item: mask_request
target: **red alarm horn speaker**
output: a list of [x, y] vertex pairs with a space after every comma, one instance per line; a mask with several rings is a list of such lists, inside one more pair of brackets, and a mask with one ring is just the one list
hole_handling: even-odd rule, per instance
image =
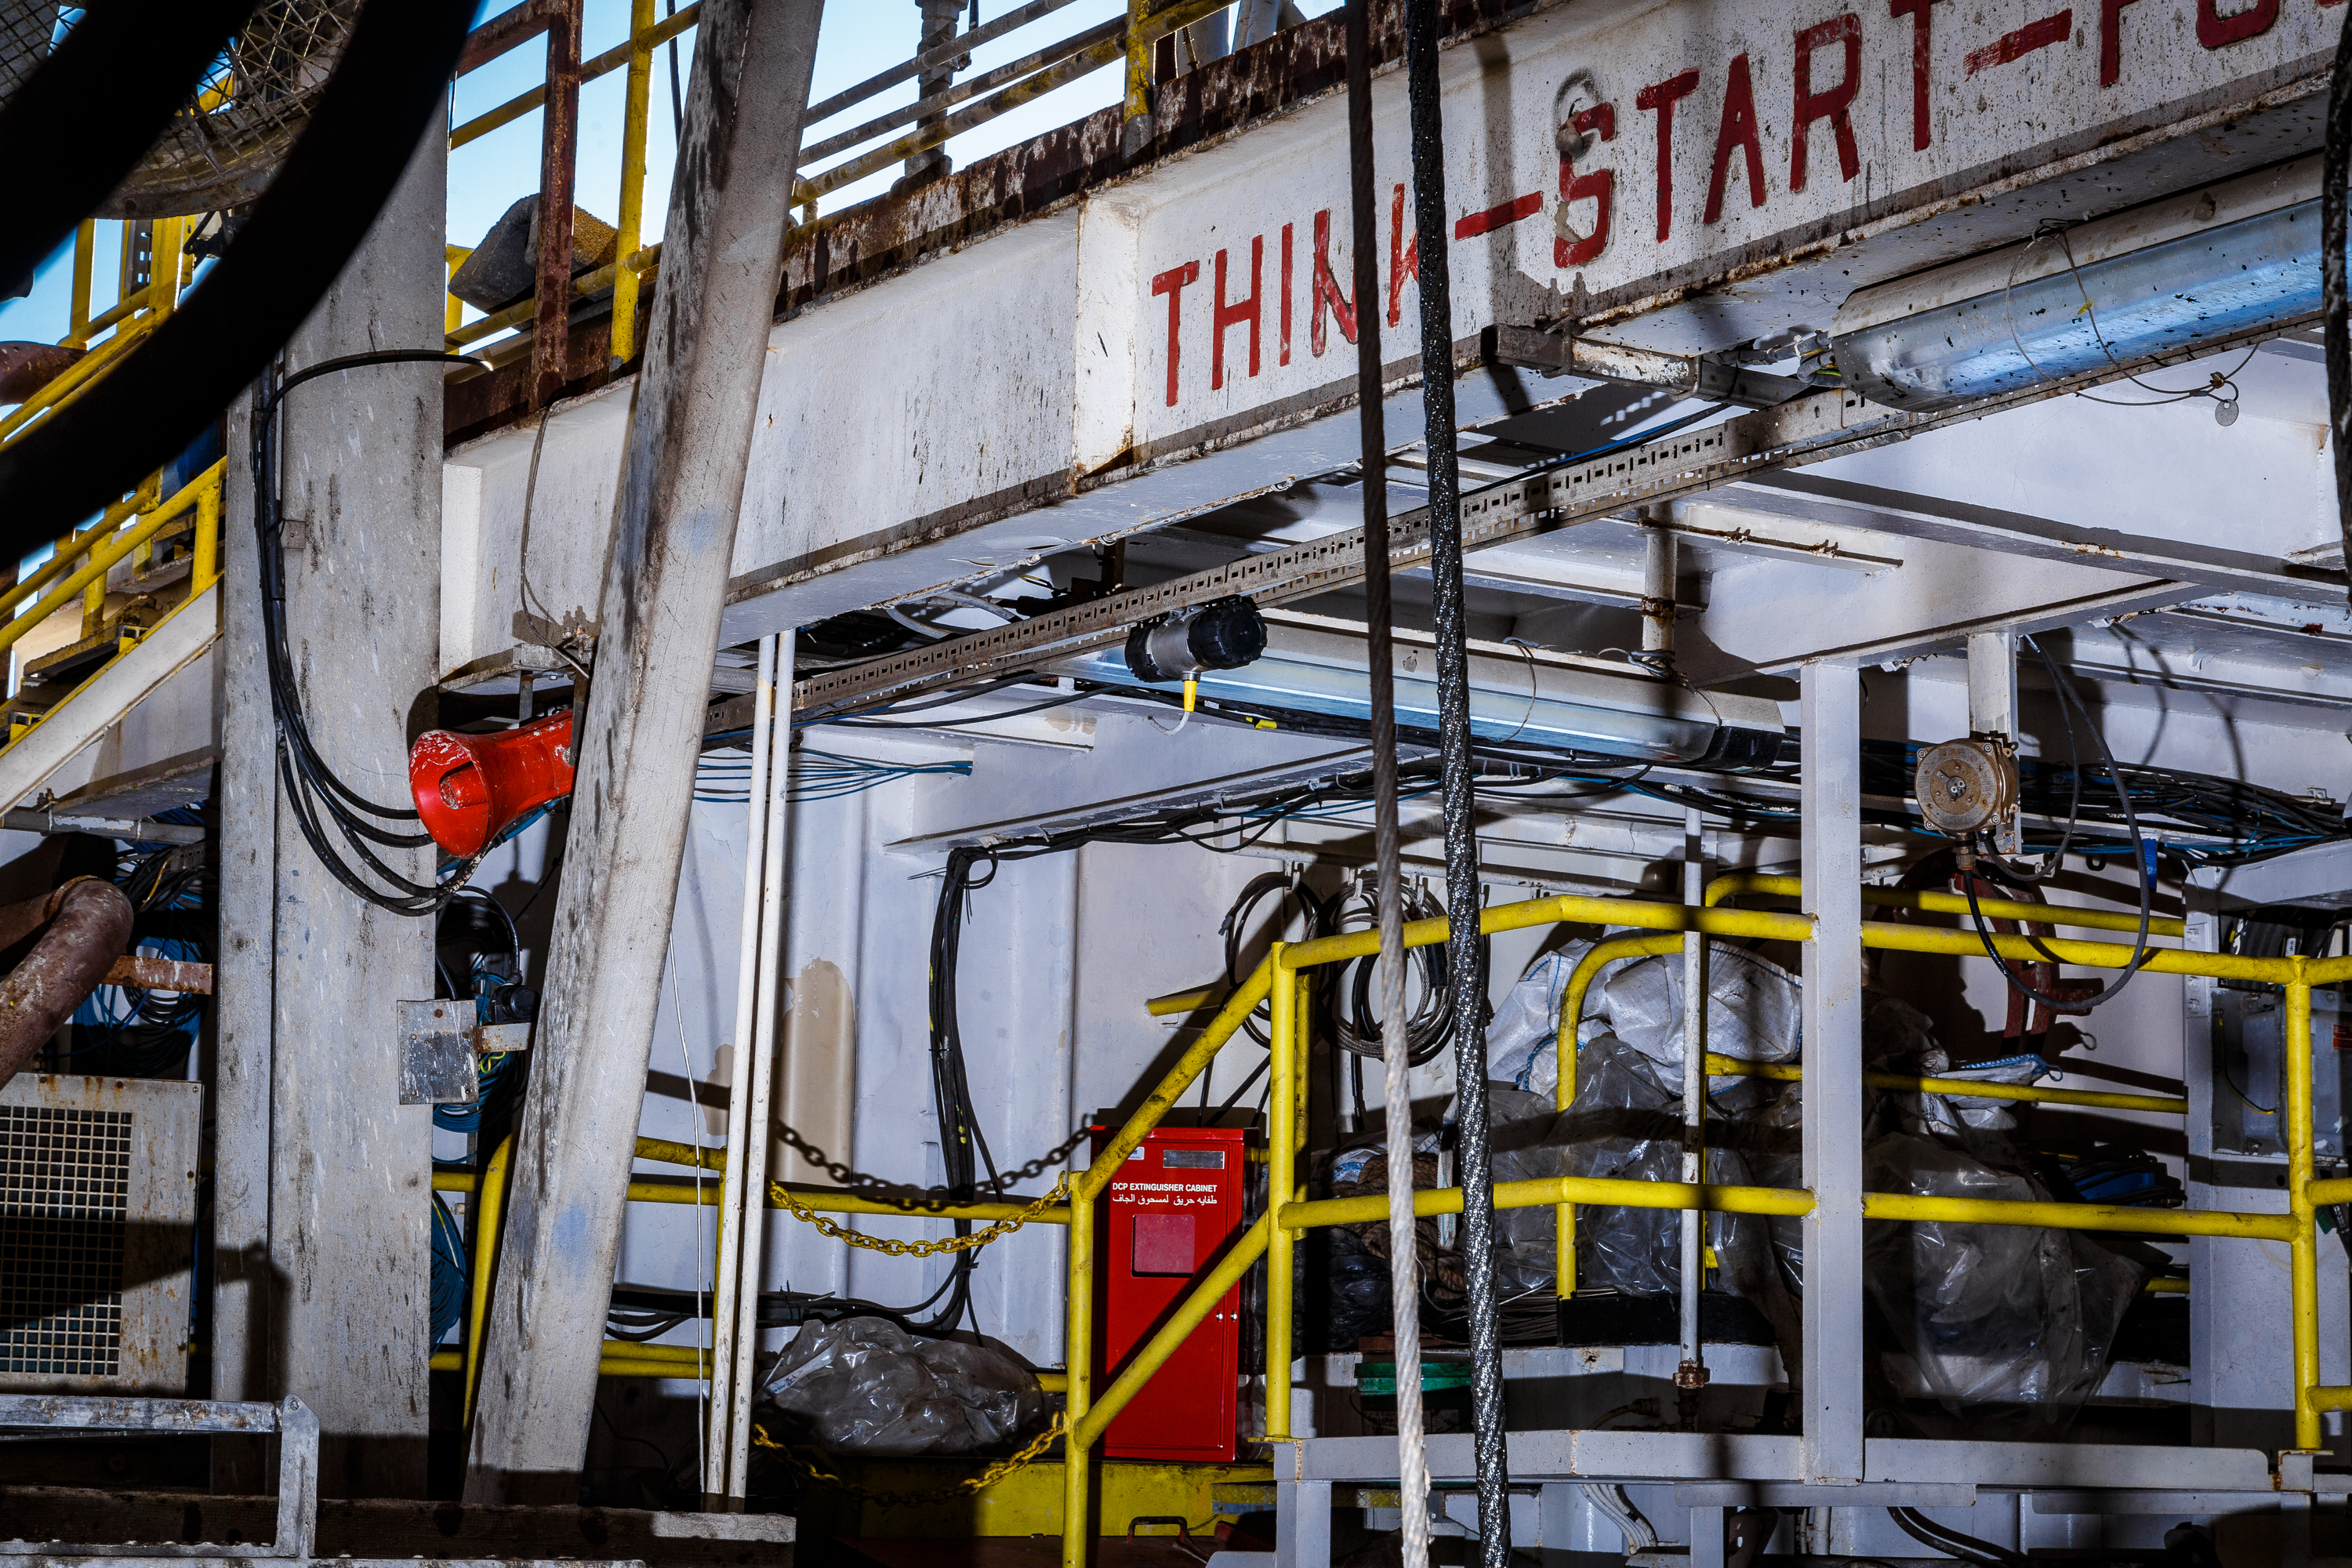
[[426, 830], [442, 849], [459, 858], [476, 854], [522, 816], [571, 792], [573, 786], [572, 712], [565, 710], [503, 732], [477, 735], [434, 730], [420, 736], [412, 747], [409, 770], [414, 801]]

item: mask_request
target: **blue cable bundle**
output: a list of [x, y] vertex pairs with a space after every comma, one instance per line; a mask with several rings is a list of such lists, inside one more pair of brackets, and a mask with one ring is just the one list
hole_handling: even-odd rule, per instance
[[467, 1296], [468, 1270], [462, 1230], [444, 1199], [436, 1193], [432, 1205], [430, 1299], [430, 1343], [439, 1345], [457, 1325], [463, 1314]]

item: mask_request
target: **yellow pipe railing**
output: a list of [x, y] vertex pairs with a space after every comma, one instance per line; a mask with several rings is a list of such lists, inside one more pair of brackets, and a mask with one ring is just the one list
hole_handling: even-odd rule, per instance
[[[48, 616], [94, 586], [101, 587], [108, 572], [138, 546], [148, 543], [165, 524], [192, 509], [199, 510], [200, 533], [205, 516], [216, 517], [218, 492], [226, 463], [223, 458], [132, 527], [117, 531], [100, 542], [88, 544], [82, 565], [65, 576], [38, 599], [30, 609], [0, 625], [0, 654], [4, 652]], [[191, 579], [190, 596], [202, 592], [210, 581]], [[78, 539], [79, 544], [95, 538], [95, 531]], [[205, 505], [207, 493], [212, 497], [211, 510]]]
[[[1868, 1088], [2174, 1115], [2188, 1115], [2189, 1101], [2176, 1097], [2139, 1095], [2092, 1090], [2072, 1090], [2033, 1084], [1987, 1083], [1965, 1079], [1864, 1071], [1864, 1083]], [[1802, 1069], [1799, 1065], [1748, 1062], [1708, 1052], [1705, 1063], [1707, 1075], [1740, 1077], [1793, 1082], [1801, 1080]]]
[[[1980, 898], [1976, 908], [1986, 918], [2029, 921], [2076, 928], [2137, 932], [2138, 913]], [[1795, 877], [1740, 872], [1721, 873], [1708, 883], [1702, 901], [1712, 908], [1727, 899], [1749, 894], [1794, 898], [1801, 896], [1801, 880]], [[1866, 906], [1965, 915], [1970, 911], [1965, 896], [1927, 890], [1908, 890], [1866, 886], [1861, 889], [1861, 901]], [[2185, 934], [2186, 922], [2178, 917], [2150, 916], [2149, 934], [2179, 938]]]
[[[1378, 934], [1365, 931], [1276, 946], [1073, 1186], [1067, 1328], [1070, 1437], [1066, 1464], [1064, 1568], [1084, 1568], [1090, 1533], [1087, 1450], [1260, 1254], [1274, 1255], [1296, 1231], [1327, 1225], [1376, 1222], [1387, 1213], [1385, 1197], [1279, 1203], [1227, 1252], [1157, 1333], [1138, 1349], [1097, 1401], [1091, 1393], [1092, 1205], [1110, 1176], [1261, 1002], [1274, 997], [1271, 1193], [1294, 1192], [1292, 1079], [1303, 1037], [1298, 999], [1305, 969], [1376, 953]], [[2292, 1251], [2296, 1446], [2317, 1447], [2321, 1410], [2352, 1407], [2352, 1388], [2318, 1387], [2315, 1204], [2352, 1200], [2352, 1180], [2315, 1182], [2310, 1111], [2310, 988], [2352, 979], [2352, 959], [2267, 959], [2157, 948], [2141, 952], [2142, 967], [2159, 973], [2251, 980], [2284, 986], [2287, 995], [2288, 1213], [2270, 1215], [1865, 1193], [1866, 1220], [2012, 1225], [2043, 1228], [2286, 1241]], [[1575, 1026], [1593, 974], [1617, 958], [1675, 950], [1682, 931], [1808, 941], [1811, 917], [1561, 896], [1487, 909], [1479, 919], [1484, 933], [1562, 923], [1596, 924], [1676, 934], [1620, 939], [1597, 946], [1578, 967], [1564, 1001], [1559, 1043], [1563, 1106], [1573, 1095]], [[1812, 1205], [1807, 1192], [1565, 1177], [1497, 1185], [1499, 1208], [1603, 1202], [1617, 1206], [1801, 1215]], [[1878, 1086], [2179, 1114], [2184, 1103], [2171, 1097], [2131, 1096], [1882, 1073]], [[1994, 935], [1990, 945], [2002, 959], [2123, 969], [2133, 963], [2134, 944]], [[1270, 1436], [1288, 1427], [1286, 1269], [1270, 1268], [1266, 1410]], [[1860, 933], [1866, 948], [1981, 956], [1979, 933], [1866, 921]], [[1979, 900], [1986, 917], [2127, 930], [2108, 911]], [[1795, 879], [1720, 879], [1709, 893], [1796, 891]], [[1416, 1214], [1458, 1212], [1463, 1194], [1453, 1189], [1415, 1194]], [[1406, 947], [1446, 941], [1443, 919], [1408, 924]], [[1944, 895], [1903, 894], [1873, 902], [1937, 913]], [[1572, 1232], [1562, 1221], [1563, 1288], [1572, 1284]], [[1792, 1076], [1801, 1068], [1769, 1068], [1759, 1076]], [[2151, 934], [2179, 935], [2151, 921]]]

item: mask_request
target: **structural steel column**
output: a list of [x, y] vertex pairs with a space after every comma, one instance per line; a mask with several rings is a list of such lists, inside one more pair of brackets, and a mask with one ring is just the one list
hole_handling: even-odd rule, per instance
[[[283, 808], [276, 826], [271, 1041], [243, 1041], [249, 1060], [270, 1063], [268, 1261], [275, 1277], [268, 1373], [247, 1367], [247, 1396], [298, 1395], [320, 1415], [321, 1489], [325, 1496], [423, 1497], [427, 1435], [430, 1108], [400, 1105], [395, 1000], [432, 996], [434, 921], [397, 915], [358, 899], [329, 875]], [[299, 387], [283, 404], [282, 495], [288, 643], [315, 739], [344, 779], [374, 800], [404, 804], [408, 743], [435, 716], [427, 701], [437, 679], [442, 455], [440, 368], [391, 363], [353, 370]], [[379, 348], [436, 349], [444, 330], [446, 133], [436, 123], [336, 286], [284, 352], [289, 370]], [[430, 848], [382, 852], [410, 880], [431, 881]], [[250, 613], [249, 512], [231, 581]], [[245, 722], [242, 699], [231, 745], [272, 744], [263, 718]], [[266, 868], [260, 859], [239, 868], [248, 889]]]
[[1816, 1199], [1803, 1224], [1802, 1415], [1804, 1480], [1819, 1484], [1860, 1480], [1863, 1474], [1863, 1316], [1862, 1123], [1864, 1097], [1861, 1031], [1864, 978], [1860, 891], [1859, 672], [1854, 667], [1808, 662], [1801, 673], [1801, 906], [1815, 921], [1814, 936], [1803, 948], [1801, 1021], [1805, 1059], [1802, 1089], [1802, 1179]]
[[[274, 728], [264, 652], [250, 466], [233, 460], [226, 468], [221, 549], [223, 719], [214, 812], [218, 845], [218, 913], [212, 1093], [215, 1274], [209, 1398], [233, 1402], [265, 1401], [278, 1395], [269, 1351], [269, 1229], [271, 1064], [278, 848]], [[276, 1473], [263, 1440], [213, 1439], [212, 1489], [216, 1495], [258, 1495]], [[228, 424], [226, 451], [249, 451], [250, 398], [236, 404]]]
[[598, 655], [577, 731], [577, 773], [532, 1078], [519, 1126], [501, 1268], [494, 1290], [466, 1496], [470, 1501], [572, 1502], [577, 1495], [663, 966], [724, 598], [782, 264], [793, 177], [823, 0], [706, 0], [646, 345], [629, 428], [613, 543], [600, 601]]

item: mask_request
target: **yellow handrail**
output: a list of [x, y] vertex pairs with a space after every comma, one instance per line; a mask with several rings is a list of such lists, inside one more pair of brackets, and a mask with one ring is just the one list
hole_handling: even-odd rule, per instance
[[[2131, 1094], [2095, 1090], [2072, 1090], [2033, 1083], [1990, 1083], [1957, 1078], [1864, 1071], [1864, 1083], [1868, 1088], [2183, 1116], [2189, 1114], [2189, 1101], [2176, 1097]], [[1770, 1064], [1739, 1060], [1709, 1052], [1705, 1063], [1707, 1075], [1742, 1077], [1794, 1082], [1802, 1080], [1802, 1068], [1795, 1064]]]
[[0, 421], [0, 446], [7, 443], [40, 414], [67, 405], [100, 377], [150, 332], [154, 323], [150, 316], [130, 326], [49, 381]]
[[[2061, 905], [1980, 898], [1976, 908], [1985, 918], [2028, 921], [2082, 929], [2137, 931], [2138, 913]], [[1729, 898], [1750, 894], [1796, 898], [1802, 895], [1800, 878], [1734, 871], [1717, 876], [1707, 884], [1702, 902], [1713, 908]], [[1965, 896], [1930, 890], [1909, 890], [1867, 886], [1861, 889], [1861, 901], [1867, 906], [1966, 915], [1971, 907]], [[2178, 917], [2150, 916], [2149, 934], [2178, 938], [2184, 936], [2187, 923]]]
[[[0, 626], [0, 654], [4, 652], [48, 616], [104, 578], [107, 573], [136, 547], [149, 542], [167, 523], [193, 507], [201, 510], [207, 492], [216, 497], [226, 463], [223, 458], [134, 525], [89, 548], [83, 564], [43, 595], [30, 609]], [[191, 579], [190, 595], [202, 592], [208, 583]]]
[[[1066, 1298], [1070, 1438], [1065, 1470], [1064, 1568], [1085, 1568], [1090, 1490], [1085, 1452], [1257, 1257], [1275, 1250], [1288, 1233], [1319, 1225], [1375, 1222], [1386, 1214], [1386, 1197], [1282, 1203], [1236, 1242], [1096, 1400], [1091, 1396], [1092, 1205], [1113, 1173], [1262, 1000], [1274, 996], [1273, 1059], [1280, 1115], [1271, 1137], [1272, 1192], [1281, 1193], [1291, 1101], [1281, 1092], [1304, 1037], [1297, 1002], [1304, 969], [1377, 952], [1378, 934], [1366, 931], [1276, 946], [1073, 1186]], [[1884, 1222], [1927, 1221], [2284, 1241], [2290, 1246], [2296, 1446], [2318, 1447], [2322, 1409], [2352, 1407], [2352, 1388], [2319, 1387], [2315, 1204], [2352, 1200], [2352, 1180], [2315, 1182], [2311, 1102], [2311, 987], [2352, 980], [2352, 957], [2268, 959], [2158, 948], [2137, 954], [2150, 971], [2279, 984], [2285, 990], [2289, 1213], [2269, 1215], [1865, 1193], [1863, 1217]], [[1563, 896], [1490, 908], [1479, 916], [1483, 933], [1567, 923], [1804, 941], [1813, 934], [1811, 917]], [[1804, 1213], [1812, 1201], [1807, 1192], [1561, 1178], [1497, 1185], [1497, 1207], [1604, 1201], [1613, 1205], [1742, 1212]], [[1605, 942], [1588, 954], [1570, 981], [1559, 1033], [1563, 1097], [1572, 1094], [1575, 1024], [1593, 973], [1615, 959], [1678, 946], [1678, 933]], [[1987, 1098], [2042, 1098], [2179, 1114], [2179, 1100], [1880, 1074], [1886, 1087], [1921, 1087]], [[2002, 959], [2125, 969], [2134, 963], [2135, 944], [1994, 935], [1990, 945]], [[1860, 933], [1864, 947], [1971, 956], [1985, 952], [1978, 932], [1865, 921]], [[1266, 1405], [1269, 1434], [1287, 1426], [1286, 1373], [1287, 1300], [1270, 1288]], [[1999, 917], [2045, 922], [2108, 925], [2109, 912], [2025, 904]], [[1459, 1189], [1415, 1194], [1417, 1214], [1458, 1210]], [[1445, 921], [1408, 924], [1406, 947], [1445, 942]], [[1572, 1232], [1562, 1223], [1563, 1280], [1572, 1279]], [[1934, 910], [1928, 895], [1897, 907]]]

